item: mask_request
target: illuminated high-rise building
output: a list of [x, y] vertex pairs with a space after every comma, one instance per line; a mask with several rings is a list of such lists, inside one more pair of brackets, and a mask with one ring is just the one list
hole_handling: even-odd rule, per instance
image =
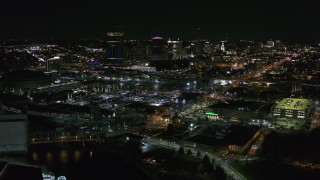
[[168, 43], [168, 47], [169, 51], [168, 50], [169, 55], [169, 59], [175, 60], [178, 59], [182, 59], [182, 42], [178, 40], [176, 41], [169, 39], [167, 43]]
[[220, 50], [223, 52], [225, 52], [225, 47], [224, 42], [226, 41], [221, 41], [221, 46]]
[[111, 24], [109, 25], [109, 29], [107, 33], [107, 44], [105, 52], [105, 58], [106, 63], [119, 63], [124, 62], [124, 39], [123, 41], [124, 34], [123, 29], [123, 25], [119, 23], [115, 24]]

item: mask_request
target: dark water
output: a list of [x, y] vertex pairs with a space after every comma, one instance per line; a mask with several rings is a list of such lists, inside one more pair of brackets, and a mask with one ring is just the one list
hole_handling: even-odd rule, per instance
[[88, 144], [84, 147], [83, 147], [82, 143], [65, 144], [61, 143], [62, 144], [50, 144], [32, 145], [29, 150], [29, 154], [28, 157], [30, 162], [39, 165], [43, 165], [47, 167], [49, 171], [53, 172], [56, 177], [62, 175], [66, 176], [68, 180], [88, 179], [89, 180], [98, 179], [96, 180], [107, 179], [150, 179], [146, 176], [134, 166], [129, 164], [119, 155], [115, 153], [107, 152], [92, 145]]
[[[126, 179], [151, 179], [134, 166], [127, 163], [123, 157], [115, 153], [108, 152], [108, 146], [101, 147], [88, 143], [86, 143], [84, 147], [81, 141], [76, 143], [45, 144], [31, 145], [29, 148], [28, 159], [29, 163], [40, 166], [44, 166], [57, 177], [62, 175], [67, 177], [68, 180], [80, 180], [84, 179], [93, 180], [115, 179], [119, 180]], [[29, 128], [31, 132], [50, 131], [55, 130], [54, 124], [50, 123], [51, 121], [42, 117], [34, 116], [29, 116], [30, 124]]]

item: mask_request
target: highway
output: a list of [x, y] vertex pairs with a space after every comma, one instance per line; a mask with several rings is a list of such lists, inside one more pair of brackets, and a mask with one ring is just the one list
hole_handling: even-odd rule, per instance
[[215, 164], [223, 168], [229, 176], [230, 175], [233, 179], [238, 180], [244, 180], [248, 179], [246, 178], [232, 167], [231, 166], [227, 161], [220, 158], [215, 155], [204, 150], [201, 150], [195, 147], [191, 148], [180, 144], [176, 142], [172, 142], [162, 139], [148, 137], [145, 139], [148, 143], [175, 150], [177, 151], [180, 147], [183, 147], [185, 151], [188, 149], [190, 149], [192, 153], [193, 156], [196, 156], [198, 151], [200, 151], [201, 155], [201, 157], [202, 159], [205, 155], [206, 154], [208, 155], [210, 159], [214, 159]]

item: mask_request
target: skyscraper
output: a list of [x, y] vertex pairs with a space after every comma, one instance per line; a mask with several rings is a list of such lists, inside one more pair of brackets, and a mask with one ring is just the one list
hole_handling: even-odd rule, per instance
[[225, 41], [221, 41], [221, 46], [220, 50], [223, 52], [225, 52], [225, 44], [224, 46]]
[[161, 37], [153, 37], [152, 40], [151, 56], [151, 60], [168, 60], [168, 46], [166, 40]]
[[175, 60], [178, 59], [182, 59], [182, 42], [178, 40], [176, 41], [172, 41], [169, 39], [167, 43], [168, 43], [168, 47], [169, 51], [168, 50], [169, 55], [169, 59]]
[[115, 24], [111, 24], [109, 25], [109, 29], [107, 33], [107, 44], [105, 52], [105, 56], [104, 58], [106, 63], [120, 63], [124, 62], [124, 42], [123, 38], [124, 34], [123, 29], [123, 24], [117, 23]]

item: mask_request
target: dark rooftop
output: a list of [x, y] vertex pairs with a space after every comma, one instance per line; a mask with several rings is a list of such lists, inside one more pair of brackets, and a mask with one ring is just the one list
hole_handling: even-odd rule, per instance
[[255, 126], [242, 126], [234, 125], [230, 127], [229, 131], [224, 138], [220, 139], [216, 138], [214, 134], [214, 136], [205, 134], [200, 134], [192, 137], [188, 139], [190, 141], [203, 144], [210, 145], [218, 147], [232, 145], [237, 145], [241, 146], [247, 143], [250, 139], [259, 129], [259, 127]]
[[256, 111], [262, 108], [265, 104], [266, 103], [256, 101], [252, 101], [236, 100], [230, 100], [223, 102], [224, 101], [220, 101], [216, 104], [207, 107], [210, 108], [223, 108], [235, 110], [239, 110], [239, 108], [243, 108], [242, 111]]
[[[89, 105], [81, 106], [74, 105], [68, 104], [56, 103], [54, 103], [43, 107], [42, 106], [38, 106], [34, 104], [29, 104], [29, 109], [44, 112], [50, 112], [61, 113], [65, 113], [67, 114], [76, 112], [81, 113], [89, 113], [91, 112], [91, 108]], [[113, 111], [105, 110], [107, 109], [101, 109], [100, 107], [100, 110], [102, 114], [111, 115], [113, 114]]]
[[[3, 180], [17, 180], [21, 179], [30, 180], [43, 180], [41, 168], [37, 167], [25, 166], [21, 165], [17, 165], [9, 164], [5, 162], [1, 162], [0, 164], [1, 171], [0, 174], [0, 179]], [[3, 164], [5, 164], [4, 167], [2, 169]]]
[[41, 72], [36, 71], [24, 70], [17, 70], [6, 73], [2, 76], [2, 80], [9, 81], [26, 81], [43, 80], [49, 80], [50, 78], [50, 77]]

